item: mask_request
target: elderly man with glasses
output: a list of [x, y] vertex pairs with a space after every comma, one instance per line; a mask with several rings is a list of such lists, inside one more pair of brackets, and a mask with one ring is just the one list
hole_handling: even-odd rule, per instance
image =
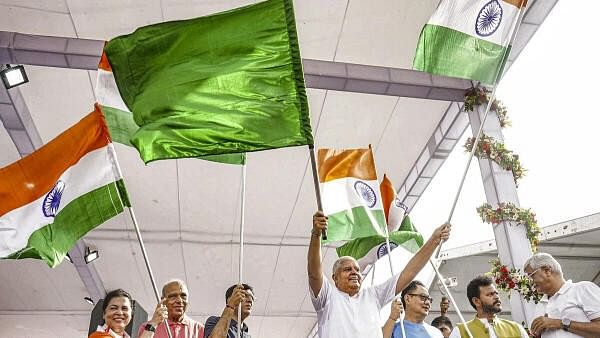
[[536, 306], [536, 319], [532, 322], [531, 329], [532, 333], [543, 338], [600, 337], [600, 287], [592, 282], [585, 281], [574, 283], [570, 280], [566, 281], [563, 276], [561, 265], [549, 254], [545, 253], [538, 253], [529, 258], [524, 265], [524, 270], [532, 280], [537, 292], [545, 295], [541, 302]]
[[320, 338], [347, 338], [351, 337], [370, 338], [382, 338], [382, 333], [379, 313], [382, 307], [388, 303], [409, 284], [428, 261], [440, 243], [448, 239], [450, 232], [450, 224], [445, 224], [437, 228], [433, 233], [430, 238], [411, 259], [400, 274], [393, 276], [382, 284], [361, 288], [362, 277], [358, 263], [354, 258], [346, 256], [338, 259], [333, 266], [332, 276], [333, 284], [324, 276], [323, 271], [321, 253], [321, 236], [327, 225], [327, 217], [319, 210], [313, 217], [313, 225], [308, 252], [307, 268], [311, 300], [317, 313], [318, 327], [318, 334]]
[[450, 338], [470, 338], [465, 328], [465, 324], [473, 336], [473, 338], [514, 338], [519, 337], [524, 338], [528, 338], [529, 336], [522, 326], [515, 322], [497, 317], [496, 314], [502, 312], [502, 304], [496, 287], [492, 279], [488, 276], [479, 276], [469, 282], [467, 289], [467, 297], [472, 307], [476, 309], [476, 318], [466, 323], [459, 323], [451, 333]]
[[390, 317], [386, 322], [383, 328], [383, 332], [384, 338], [443, 338], [441, 331], [434, 327], [424, 322], [425, 319], [429, 312], [432, 300], [425, 285], [418, 280], [414, 280], [401, 292], [401, 307], [407, 310], [403, 321], [398, 322], [400, 305], [398, 300], [393, 300]]

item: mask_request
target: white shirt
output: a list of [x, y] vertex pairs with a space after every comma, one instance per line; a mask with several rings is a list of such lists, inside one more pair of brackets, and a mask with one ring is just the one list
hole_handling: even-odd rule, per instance
[[[489, 334], [489, 338], [498, 338], [493, 327], [494, 326], [490, 324], [487, 319], [483, 319], [478, 317], [476, 318], [481, 321], [484, 325]], [[466, 337], [461, 337], [461, 334], [459, 329], [457, 325], [451, 333], [450, 338], [468, 338], [468, 336]], [[529, 336], [525, 330], [521, 325], [518, 325], [520, 333], [522, 338], [529, 338]], [[473, 337], [476, 338], [478, 337]]]
[[396, 285], [399, 275], [395, 275], [382, 284], [371, 287], [361, 288], [357, 294], [351, 297], [346, 293], [340, 291], [323, 275], [323, 283], [319, 293], [316, 297], [310, 288], [311, 299], [318, 316], [318, 333], [320, 338], [346, 338], [350, 337], [373, 338], [383, 338], [379, 313], [382, 307], [391, 301], [395, 295]]
[[[549, 318], [557, 319], [568, 318], [572, 321], [579, 322], [590, 322], [595, 319], [600, 318], [600, 287], [590, 281], [585, 281], [574, 283], [569, 279], [558, 291], [558, 292], [548, 299], [546, 295], [536, 307], [535, 318], [547, 314]], [[559, 329], [557, 330], [547, 330], [542, 334], [542, 338], [575, 338], [581, 336]]]

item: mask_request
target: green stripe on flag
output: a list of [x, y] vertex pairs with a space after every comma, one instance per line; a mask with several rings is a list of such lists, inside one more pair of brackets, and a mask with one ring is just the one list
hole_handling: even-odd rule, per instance
[[[348, 210], [332, 214], [328, 216], [328, 220], [327, 239], [324, 243], [339, 241], [349, 240], [357, 238], [373, 236], [378, 234], [376, 228], [386, 224], [383, 210], [367, 210], [364, 206], [360, 206]], [[371, 219], [373, 219], [376, 223], [372, 223]]]
[[507, 48], [446, 27], [427, 24], [423, 29], [420, 36], [413, 64], [414, 69], [434, 74], [446, 76], [477, 80], [487, 84], [494, 84], [497, 74], [501, 75], [502, 71], [497, 71], [504, 66], [508, 55]]
[[196, 19], [168, 22], [139, 28], [134, 33], [113, 39], [104, 47], [120, 94], [140, 127], [131, 139], [145, 163], [156, 160], [247, 152], [286, 147], [313, 144], [307, 100], [294, 18], [292, 0], [269, 0], [248, 6]]
[[[135, 133], [139, 128], [135, 123], [132, 113], [118, 109], [106, 106], [102, 106], [101, 108], [107, 124], [112, 141], [133, 147], [133, 145], [130, 141]], [[239, 165], [245, 164], [246, 157], [244, 153], [231, 153], [233, 154], [212, 155], [197, 157], [200, 159], [215, 162]]]
[[50, 267], [54, 267], [58, 265], [78, 240], [91, 230], [123, 211], [123, 207], [119, 193], [120, 189], [117, 185], [124, 187], [122, 182], [114, 182], [89, 192], [72, 201], [61, 210], [54, 218], [54, 222], [39, 229], [32, 233], [25, 248], [7, 257], [9, 259], [35, 258], [45, 260]]
[[[353, 240], [336, 249], [336, 251], [339, 257], [344, 256], [351, 256], [358, 260], [366, 255], [374, 248], [384, 243], [385, 243], [385, 237], [377, 235]], [[423, 244], [423, 238], [420, 233], [412, 231], [396, 231], [391, 233], [390, 234], [390, 241], [398, 245], [403, 247], [414, 254]]]

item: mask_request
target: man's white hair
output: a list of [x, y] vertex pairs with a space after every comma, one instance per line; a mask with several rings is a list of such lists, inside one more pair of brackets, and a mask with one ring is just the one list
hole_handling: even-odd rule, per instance
[[171, 279], [169, 280], [163, 284], [162, 291], [162, 297], [166, 297], [165, 292], [167, 286], [173, 284], [177, 284], [186, 288], [187, 288], [187, 286], [185, 282], [183, 280], [179, 279]]
[[339, 258], [338, 258], [333, 265], [332, 272], [333, 275], [335, 275], [337, 271], [341, 266], [344, 261], [352, 261], [358, 263], [354, 257], [350, 256], [343, 256]]
[[524, 265], [524, 268], [530, 267], [534, 271], [543, 267], [547, 267], [552, 271], [558, 274], [562, 277], [563, 275], [561, 266], [555, 258], [551, 255], [547, 253], [536, 253], [527, 260]]

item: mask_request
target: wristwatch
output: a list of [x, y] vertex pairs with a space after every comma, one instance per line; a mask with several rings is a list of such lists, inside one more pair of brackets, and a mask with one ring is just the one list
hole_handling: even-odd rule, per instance
[[568, 318], [562, 318], [561, 321], [563, 330], [568, 332], [571, 324], [571, 320]]
[[147, 323], [144, 328], [145, 331], [155, 332], [156, 328], [155, 326], [150, 323]]

